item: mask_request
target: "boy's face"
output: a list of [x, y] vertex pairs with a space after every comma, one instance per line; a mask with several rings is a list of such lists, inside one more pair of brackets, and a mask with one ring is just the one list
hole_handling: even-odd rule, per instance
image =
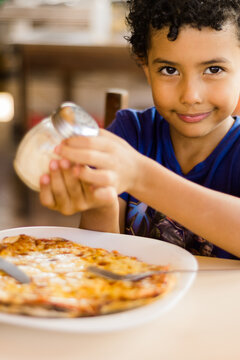
[[152, 89], [153, 99], [158, 112], [169, 122], [171, 128], [186, 137], [201, 137], [213, 132], [218, 126], [228, 121], [236, 106], [240, 95], [240, 43], [237, 37], [234, 25], [227, 25], [220, 31], [216, 31], [210, 28], [204, 28], [200, 31], [187, 26], [181, 29], [177, 39], [173, 41], [167, 40], [168, 28], [152, 32], [151, 42], [148, 54], [148, 64], [143, 67]]

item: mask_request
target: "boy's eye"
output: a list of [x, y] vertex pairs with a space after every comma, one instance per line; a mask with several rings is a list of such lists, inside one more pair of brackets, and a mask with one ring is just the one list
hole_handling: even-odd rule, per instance
[[177, 75], [179, 74], [176, 68], [168, 66], [163, 66], [165, 67], [160, 68], [159, 72], [163, 74], [164, 75], [169, 75], [167, 76], [171, 75], [169, 76], [173, 75]]
[[215, 74], [220, 73], [224, 70], [220, 67], [218, 66], [212, 66], [208, 68], [207, 68], [205, 72], [205, 73], [210, 74]]

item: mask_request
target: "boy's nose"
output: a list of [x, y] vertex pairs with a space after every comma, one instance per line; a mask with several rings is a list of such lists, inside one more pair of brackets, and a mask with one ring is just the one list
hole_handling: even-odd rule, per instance
[[183, 80], [180, 85], [179, 93], [180, 101], [183, 104], [192, 105], [203, 102], [202, 101], [202, 90], [201, 86], [197, 80], [190, 79], [184, 80]]

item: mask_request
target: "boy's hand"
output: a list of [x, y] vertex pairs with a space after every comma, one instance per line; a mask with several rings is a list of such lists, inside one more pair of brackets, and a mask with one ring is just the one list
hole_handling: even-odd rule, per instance
[[49, 175], [47, 174], [43, 175], [40, 180], [40, 200], [43, 205], [53, 210], [56, 210], [65, 215], [71, 215], [77, 212], [97, 208], [108, 207], [117, 200], [117, 194], [113, 187], [106, 187], [98, 188], [88, 183], [80, 181], [77, 175], [79, 170], [81, 171], [81, 167], [74, 168], [69, 161], [65, 159], [58, 160], [52, 160], [50, 163]]
[[[69, 160], [72, 163], [77, 164], [73, 170], [75, 177], [81, 180], [83, 184], [92, 184], [96, 188], [114, 188], [118, 194], [119, 194], [125, 191], [129, 191], [135, 187], [138, 176], [138, 160], [141, 155], [124, 140], [106, 130], [101, 129], [99, 136], [93, 137], [76, 136], [65, 140], [56, 148], [56, 152], [59, 156]], [[83, 187], [83, 193], [85, 188]]]

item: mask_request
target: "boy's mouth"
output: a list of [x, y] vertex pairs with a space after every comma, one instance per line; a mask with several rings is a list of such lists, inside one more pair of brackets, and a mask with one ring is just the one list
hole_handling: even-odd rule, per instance
[[211, 112], [204, 112], [206, 113], [189, 114], [183, 114], [177, 113], [178, 117], [183, 121], [189, 123], [195, 123], [201, 121], [210, 115]]

